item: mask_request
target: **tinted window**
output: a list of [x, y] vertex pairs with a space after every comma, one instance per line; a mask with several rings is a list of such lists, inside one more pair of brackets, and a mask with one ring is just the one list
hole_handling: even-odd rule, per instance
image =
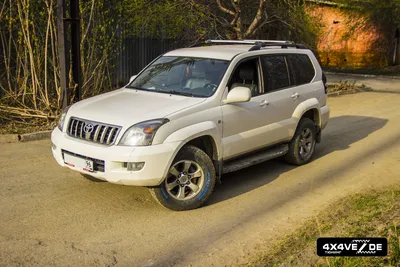
[[305, 84], [310, 83], [315, 75], [315, 71], [312, 63], [308, 56], [303, 54], [291, 54], [293, 55], [288, 55], [288, 59], [289, 59], [291, 65], [291, 69], [293, 80], [293, 85], [301, 85]]
[[263, 71], [264, 83], [264, 88], [265, 92], [269, 92], [283, 88], [289, 87], [290, 83], [288, 74], [288, 70], [285, 58], [285, 56], [277, 55], [279, 56], [271, 56], [262, 56], [261, 58]]

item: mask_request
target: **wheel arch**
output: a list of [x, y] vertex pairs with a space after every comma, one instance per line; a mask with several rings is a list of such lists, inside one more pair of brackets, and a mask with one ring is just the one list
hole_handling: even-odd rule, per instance
[[[217, 126], [214, 122], [210, 121], [206, 121], [185, 127], [178, 130], [174, 132], [165, 139], [164, 143], [173, 142], [180, 142], [180, 145], [178, 146], [170, 160], [169, 165], [170, 166], [177, 155], [181, 151], [183, 147], [188, 145], [192, 145], [202, 150], [210, 157], [213, 162], [217, 170], [218, 166], [218, 161], [219, 163], [222, 156], [220, 141], [221, 143], [221, 134]], [[167, 169], [165, 175], [166, 175], [168, 170]]]
[[317, 126], [321, 127], [321, 114], [319, 101], [315, 98], [313, 98], [305, 101], [299, 104], [295, 110], [292, 117], [296, 119], [298, 124], [301, 118], [305, 117], [310, 119], [313, 120], [316, 125]]
[[317, 143], [321, 143], [321, 129], [322, 125], [321, 110], [319, 101], [315, 98], [313, 98], [305, 101], [298, 105], [293, 115], [293, 116], [297, 121], [296, 126], [296, 130], [297, 128], [301, 119], [303, 118], [307, 118], [313, 121], [314, 122], [317, 129]]
[[214, 139], [211, 135], [202, 135], [204, 136], [197, 137], [185, 143], [183, 146], [190, 145], [194, 146], [204, 151], [213, 161], [217, 161], [219, 157], [219, 154], [218, 149], [216, 143]]
[[307, 118], [311, 120], [315, 123], [316, 126], [321, 126], [321, 118], [319, 110], [316, 108], [312, 108], [304, 112], [300, 119], [303, 118]]

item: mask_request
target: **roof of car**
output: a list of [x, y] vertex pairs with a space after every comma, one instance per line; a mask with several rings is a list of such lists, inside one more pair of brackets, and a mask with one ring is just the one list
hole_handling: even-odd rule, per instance
[[282, 48], [296, 50], [300, 49], [301, 50], [307, 49], [304, 45], [300, 45], [291, 43], [278, 43], [276, 40], [275, 43], [268, 43], [263, 46], [251, 44], [237, 44], [239, 43], [198, 46], [189, 48], [185, 48], [174, 50], [163, 55], [166, 56], [192, 57], [203, 58], [208, 58], [213, 59], [226, 60], [230, 61], [235, 57], [240, 54], [253, 51], [257, 51], [267, 49], [273, 53], [276, 52], [282, 52]]
[[231, 60], [239, 54], [250, 51], [248, 50], [254, 46], [252, 45], [218, 45], [214, 46], [207, 46], [188, 48], [179, 49], [168, 52], [163, 56], [176, 56], [189, 57], [210, 58], [224, 60]]

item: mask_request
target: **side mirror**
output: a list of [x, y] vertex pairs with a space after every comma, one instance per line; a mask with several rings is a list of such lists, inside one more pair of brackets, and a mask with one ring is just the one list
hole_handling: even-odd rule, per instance
[[236, 103], [249, 102], [251, 98], [251, 91], [249, 88], [240, 86], [234, 88], [228, 93], [227, 98], [225, 101], [225, 104], [234, 103]]
[[130, 84], [137, 76], [138, 75], [136, 75], [135, 75], [131, 77], [129, 81]]

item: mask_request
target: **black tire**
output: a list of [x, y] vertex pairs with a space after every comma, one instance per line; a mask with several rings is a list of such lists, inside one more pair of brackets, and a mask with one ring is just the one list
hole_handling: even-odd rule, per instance
[[[289, 144], [289, 152], [285, 155], [285, 159], [288, 163], [296, 165], [302, 165], [306, 164], [310, 162], [314, 153], [316, 144], [316, 138], [317, 136], [315, 123], [310, 119], [306, 118], [302, 118], [300, 121], [293, 138]], [[305, 138], [305, 133], [309, 132], [309, 136], [311, 139]], [[305, 153], [306, 149], [310, 149], [308, 153]], [[310, 142], [305, 142], [308, 141], [310, 140]]]
[[82, 176], [87, 179], [93, 182], [98, 182], [98, 183], [102, 182], [106, 182], [106, 181], [96, 178], [87, 174], [85, 174], [81, 173]]
[[[179, 211], [195, 209], [203, 205], [207, 200], [213, 191], [215, 186], [216, 180], [215, 168], [211, 159], [205, 152], [198, 148], [193, 146], [184, 146], [175, 158], [171, 166], [168, 174], [164, 181], [159, 186], [149, 188], [151, 194], [158, 203], [167, 208], [172, 210]], [[190, 187], [194, 184], [197, 186], [195, 191]], [[201, 177], [196, 178], [198, 172], [200, 173]], [[167, 183], [169, 186], [169, 191], [167, 188]], [[182, 199], [178, 199], [180, 195]], [[181, 189], [183, 193], [181, 194]]]

